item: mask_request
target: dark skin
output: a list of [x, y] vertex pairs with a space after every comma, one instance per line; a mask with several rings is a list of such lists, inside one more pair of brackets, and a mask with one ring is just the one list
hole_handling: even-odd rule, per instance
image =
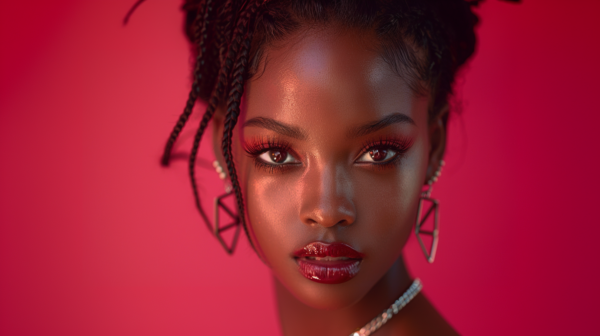
[[[303, 30], [275, 45], [267, 48], [259, 74], [247, 82], [242, 114], [233, 137], [233, 152], [246, 207], [246, 220], [252, 241], [259, 255], [274, 274], [281, 324], [285, 335], [347, 335], [368, 322], [390, 306], [412, 283], [403, 261], [402, 249], [411, 233], [422, 188], [437, 169], [445, 149], [445, 127], [442, 121], [443, 111], [434, 120], [428, 117], [428, 94], [418, 94], [380, 57], [376, 40], [371, 32], [329, 26]], [[341, 284], [325, 284], [314, 282], [301, 275], [292, 252], [314, 241], [346, 243], [365, 255], [357, 276]], [[423, 295], [419, 295], [375, 334], [377, 335], [456, 335], [454, 331]], [[213, 119], [216, 158], [225, 166], [220, 150], [223, 128], [223, 110]]]

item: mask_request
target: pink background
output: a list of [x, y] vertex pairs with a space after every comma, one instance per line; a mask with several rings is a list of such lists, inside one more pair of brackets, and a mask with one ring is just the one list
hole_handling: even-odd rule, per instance
[[[279, 333], [270, 273], [252, 252], [244, 238], [234, 257], [228, 257], [207, 231], [194, 207], [184, 160], [175, 161], [168, 170], [157, 164], [165, 139], [183, 107], [189, 85], [189, 51], [182, 33], [178, 0], [151, 0], [141, 6], [125, 29], [120, 22], [134, 0], [3, 1], [0, 10], [0, 335], [275, 335]], [[599, 335], [600, 271], [597, 246], [600, 224], [598, 213], [600, 111], [598, 107], [600, 1], [530, 0], [519, 6], [490, 0], [482, 6], [481, 45], [462, 84], [463, 115], [452, 119], [447, 167], [433, 195], [441, 201], [441, 240], [436, 263], [427, 265], [413, 237], [405, 250], [413, 274], [423, 280], [425, 293], [463, 335]], [[213, 170], [198, 168], [203, 175], [206, 204], [223, 188]], [[212, 156], [205, 145], [202, 156], [210, 163]]]

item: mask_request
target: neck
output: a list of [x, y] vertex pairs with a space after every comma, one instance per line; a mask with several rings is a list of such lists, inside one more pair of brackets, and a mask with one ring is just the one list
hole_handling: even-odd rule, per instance
[[[403, 258], [399, 257], [390, 269], [362, 299], [352, 306], [333, 311], [319, 310], [310, 307], [299, 301], [275, 278], [275, 283], [280, 319], [284, 335], [288, 336], [301, 335], [349, 335], [357, 328], [361, 327], [380, 314], [386, 309], [408, 289], [412, 282], [405, 265]], [[376, 334], [382, 336], [386, 334], [385, 330], [395, 330], [395, 320], [400, 321], [404, 320], [395, 316]], [[396, 315], [403, 315], [403, 309]]]

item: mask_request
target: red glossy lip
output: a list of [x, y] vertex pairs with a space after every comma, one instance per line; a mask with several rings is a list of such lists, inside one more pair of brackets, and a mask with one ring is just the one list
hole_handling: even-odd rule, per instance
[[337, 284], [345, 282], [353, 278], [358, 273], [364, 254], [354, 250], [351, 246], [341, 243], [332, 243], [312, 242], [294, 253], [294, 257], [298, 264], [300, 273], [308, 279], [319, 283], [330, 284]]

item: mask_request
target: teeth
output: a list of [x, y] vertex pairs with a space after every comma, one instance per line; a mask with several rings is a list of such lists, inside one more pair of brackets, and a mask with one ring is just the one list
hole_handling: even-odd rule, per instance
[[329, 256], [325, 257], [307, 257], [305, 258], [309, 260], [322, 261], [340, 261], [349, 260], [349, 258], [345, 257], [332, 257]]

